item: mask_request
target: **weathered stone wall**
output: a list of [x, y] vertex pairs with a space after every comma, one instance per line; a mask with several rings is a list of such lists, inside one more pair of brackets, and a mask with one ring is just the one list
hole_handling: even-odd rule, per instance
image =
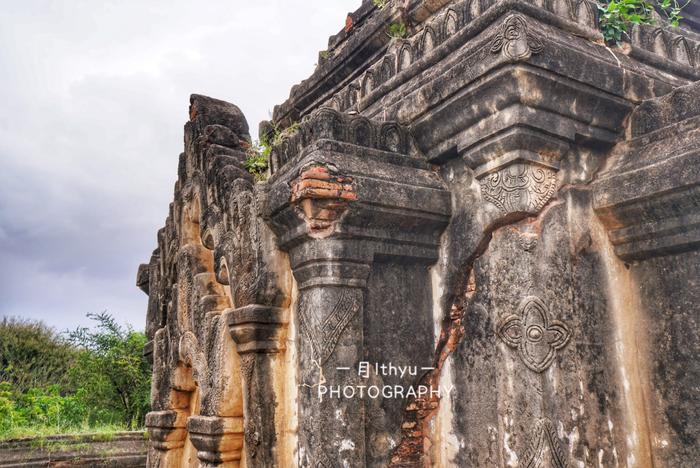
[[[635, 26], [628, 44], [612, 49], [602, 44], [595, 2], [559, 0], [411, 1], [376, 9], [370, 1], [348, 16], [345, 29], [331, 39], [312, 77], [293, 88], [289, 100], [274, 109], [275, 124], [298, 129], [272, 150], [269, 179], [256, 184], [242, 166], [250, 139], [246, 120], [234, 105], [193, 95], [173, 205], [150, 263], [139, 270], [139, 285], [149, 294], [148, 331], [154, 367], [153, 410], [146, 421], [152, 438], [149, 466], [664, 466], [694, 466], [699, 458], [697, 421], [698, 285], [700, 234], [700, 81], [700, 36], [691, 29]], [[328, 389], [390, 388], [442, 388], [440, 395], [333, 395]], [[363, 363], [410, 366], [415, 372], [359, 372]], [[394, 40], [385, 33], [388, 23], [407, 22], [409, 37]], [[694, 28], [693, 7], [685, 27]]]

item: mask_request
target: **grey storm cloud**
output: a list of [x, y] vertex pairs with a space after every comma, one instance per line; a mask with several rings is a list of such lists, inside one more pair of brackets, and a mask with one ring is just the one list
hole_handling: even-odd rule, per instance
[[273, 106], [285, 100], [292, 85], [311, 75], [318, 51], [326, 48], [328, 38], [344, 25], [345, 14], [359, 6], [359, 0], [175, 1], [123, 1], [68, 0], [11, 2], [3, 6], [0, 24], [0, 90], [3, 105], [0, 109], [0, 315], [40, 319], [62, 330], [87, 323], [85, 313], [105, 310], [140, 329], [144, 324], [146, 297], [134, 286], [137, 264], [148, 261], [155, 244], [155, 232], [163, 224], [176, 175], [177, 158], [182, 149], [182, 128], [187, 116], [188, 98], [191, 93], [205, 94], [236, 103], [245, 113], [254, 132], [260, 120], [267, 119]]

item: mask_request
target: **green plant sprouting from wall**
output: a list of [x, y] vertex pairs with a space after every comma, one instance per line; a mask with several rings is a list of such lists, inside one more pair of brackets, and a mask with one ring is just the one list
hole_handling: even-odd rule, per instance
[[296, 122], [284, 129], [280, 129], [277, 125], [273, 124], [272, 131], [267, 134], [260, 135], [260, 138], [251, 145], [247, 152], [247, 157], [244, 163], [244, 167], [249, 173], [253, 175], [256, 181], [263, 181], [267, 178], [269, 165], [269, 160], [273, 147], [280, 144], [286, 139], [294, 135], [298, 131], [299, 125]]
[[373, 0], [373, 4], [379, 9], [383, 9], [388, 3], [389, 0]]
[[681, 12], [692, 0], [683, 1], [673, 0], [619, 0], [608, 2], [598, 6], [599, 10], [599, 24], [605, 41], [609, 43], [620, 43], [625, 36], [629, 37], [628, 30], [635, 24], [654, 24], [654, 10], [659, 11], [668, 21], [671, 26], [677, 27], [682, 17]]
[[395, 39], [400, 38], [407, 38], [407, 29], [406, 25], [402, 22], [394, 22], [389, 25], [387, 31], [388, 36]]

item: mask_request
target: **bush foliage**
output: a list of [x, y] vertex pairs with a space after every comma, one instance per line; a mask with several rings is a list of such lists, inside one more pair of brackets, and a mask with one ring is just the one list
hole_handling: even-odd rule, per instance
[[57, 384], [65, 388], [69, 385], [67, 374], [75, 360], [77, 352], [70, 344], [63, 340], [51, 329], [39, 322], [25, 321], [13, 318], [3, 318], [0, 322], [0, 382], [9, 382], [16, 393], [24, 393], [35, 387], [45, 387], [51, 384]]
[[259, 140], [255, 141], [248, 149], [247, 153], [247, 157], [244, 163], [244, 167], [249, 173], [253, 175], [256, 181], [264, 181], [268, 175], [269, 161], [273, 147], [280, 144], [285, 140], [295, 134], [299, 128], [299, 124], [295, 122], [288, 127], [284, 129], [279, 128], [276, 124], [272, 124], [272, 128], [268, 134], [261, 134]]
[[128, 327], [122, 327], [107, 313], [87, 315], [97, 322], [94, 329], [82, 328], [59, 335], [42, 323], [6, 318], [0, 322], [0, 439], [37, 434], [53, 434], [97, 429], [106, 426], [124, 429], [141, 428], [149, 407], [150, 391], [150, 369], [142, 354], [146, 339], [145, 335]]
[[654, 24], [654, 11], [659, 12], [673, 28], [679, 26], [682, 11], [692, 0], [681, 1], [677, 0], [614, 0], [599, 5], [600, 27], [605, 40], [612, 43], [618, 43], [628, 36], [629, 30], [634, 24]]

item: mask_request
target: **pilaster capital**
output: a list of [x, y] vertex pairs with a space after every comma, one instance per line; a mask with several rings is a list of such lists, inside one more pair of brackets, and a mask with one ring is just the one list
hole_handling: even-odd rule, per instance
[[242, 417], [195, 416], [187, 419], [187, 429], [191, 440], [196, 449], [199, 460], [205, 463], [217, 464], [241, 459], [243, 444], [244, 421]]
[[255, 352], [274, 353], [284, 350], [284, 333], [288, 324], [288, 309], [257, 304], [253, 304], [234, 309], [228, 309], [224, 312], [226, 322], [239, 354], [243, 354]]
[[184, 446], [187, 433], [186, 426], [187, 416], [187, 412], [175, 410], [167, 410], [163, 411], [154, 411], [150, 412], [146, 415], [145, 422], [151, 443], [154, 448], [158, 450], [164, 451], [176, 449]]

